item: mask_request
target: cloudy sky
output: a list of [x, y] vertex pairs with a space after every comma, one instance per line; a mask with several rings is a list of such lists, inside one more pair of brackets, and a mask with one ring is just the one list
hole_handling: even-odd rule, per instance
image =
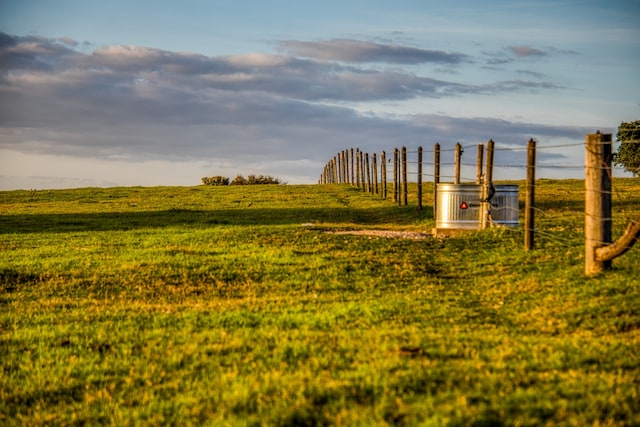
[[[175, 1], [1, 0], [0, 5], [0, 189], [138, 185], [198, 185], [202, 176], [264, 174], [276, 176], [290, 183], [315, 183], [326, 161], [342, 149], [354, 147], [373, 153], [400, 147], [431, 149], [437, 141], [447, 150], [459, 142], [468, 148], [493, 138], [500, 147], [524, 147], [529, 137], [538, 140], [540, 165], [569, 167], [540, 169], [538, 176], [582, 176], [584, 134], [599, 131], [615, 134], [620, 122], [640, 119], [640, 3], [636, 0], [533, 0], [529, 1], [331, 0], [189, 0]], [[496, 164], [524, 164], [523, 152], [498, 151]], [[503, 178], [523, 176], [517, 168], [505, 168]]]

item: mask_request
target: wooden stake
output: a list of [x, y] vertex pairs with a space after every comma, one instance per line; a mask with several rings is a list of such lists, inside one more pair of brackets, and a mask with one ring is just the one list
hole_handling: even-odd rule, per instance
[[460, 180], [461, 168], [460, 168], [462, 153], [463, 152], [462, 147], [460, 143], [456, 143], [455, 149], [454, 172], [454, 184], [460, 184]]
[[536, 155], [536, 140], [530, 139], [528, 143], [527, 170], [526, 189], [525, 212], [525, 227], [524, 246], [525, 252], [534, 249], [534, 235], [535, 227], [534, 220], [535, 198], [535, 177]]
[[436, 143], [434, 146], [434, 177], [433, 200], [433, 215], [435, 220], [437, 213], [437, 196], [438, 190], [437, 188], [440, 181], [440, 144]]
[[477, 160], [477, 166], [476, 179], [475, 183], [478, 184], [482, 184], [483, 163], [484, 149], [484, 144], [480, 143], [479, 145], [478, 143]]
[[403, 145], [402, 150], [402, 170], [403, 192], [403, 202], [404, 206], [408, 206], [408, 195], [407, 162], [407, 149]]
[[418, 164], [417, 195], [417, 209], [422, 211], [422, 173], [423, 151], [421, 145], [418, 149]]
[[611, 268], [611, 260], [599, 261], [596, 256], [596, 249], [611, 244], [611, 173], [612, 151], [612, 134], [596, 134], [586, 135], [585, 178], [585, 273], [590, 276]]

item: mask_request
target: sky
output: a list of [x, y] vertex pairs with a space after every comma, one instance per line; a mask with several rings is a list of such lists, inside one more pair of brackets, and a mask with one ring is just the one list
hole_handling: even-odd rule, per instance
[[[410, 152], [420, 146], [429, 151], [437, 141], [445, 151], [459, 142], [467, 149], [462, 161], [474, 162], [476, 144], [493, 139], [502, 151], [496, 152], [496, 179], [523, 178], [526, 154], [521, 150], [532, 137], [538, 142], [538, 177], [583, 177], [585, 135], [597, 131], [615, 134], [622, 121], [640, 120], [640, 0], [536, 0], [528, 1], [332, 0], [314, 1], [184, 0], [180, 1], [0, 0], [0, 190], [124, 186], [199, 185], [201, 176], [271, 175], [292, 184], [316, 183], [326, 161], [342, 150], [355, 147], [370, 153], [406, 146]], [[475, 168], [462, 176], [475, 175]]]

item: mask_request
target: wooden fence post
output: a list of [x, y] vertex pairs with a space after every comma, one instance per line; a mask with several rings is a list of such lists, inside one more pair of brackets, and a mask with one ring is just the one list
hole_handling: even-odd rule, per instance
[[525, 252], [534, 249], [534, 226], [535, 190], [535, 178], [536, 156], [536, 140], [530, 139], [528, 143], [527, 167], [525, 212], [525, 225], [524, 246]]
[[378, 194], [378, 186], [377, 165], [377, 154], [373, 152], [372, 157], [372, 173], [373, 177], [372, 178], [374, 186], [373, 191], [376, 194]]
[[382, 198], [386, 199], [387, 195], [387, 179], [386, 158], [386, 152], [382, 150], [381, 157], [381, 176], [382, 194]]
[[485, 144], [480, 143], [479, 145], [478, 143], [477, 160], [477, 164], [476, 179], [475, 183], [478, 184], [482, 184], [483, 165], [484, 145]]
[[611, 134], [604, 135], [599, 133], [586, 136], [585, 177], [585, 271], [587, 275], [596, 274], [611, 267], [611, 261], [597, 261], [595, 252], [597, 248], [611, 243], [611, 182], [612, 140]]
[[398, 187], [399, 189], [398, 178], [399, 174], [398, 171], [399, 167], [398, 164], [399, 152], [397, 148], [395, 148], [394, 151], [394, 176], [393, 187], [394, 191], [393, 200], [394, 202], [398, 202], [399, 198], [399, 194]]
[[351, 175], [350, 179], [351, 185], [353, 185], [355, 184], [354, 173], [354, 149], [352, 148], [349, 150], [351, 151], [351, 155], [350, 159], [351, 163]]
[[485, 181], [482, 189], [481, 218], [481, 228], [484, 229], [488, 228], [491, 224], [491, 213], [490, 215], [491, 204], [490, 200], [493, 195], [491, 194], [493, 190], [493, 163], [495, 142], [491, 139], [487, 144], [486, 173]]
[[454, 184], [460, 184], [460, 178], [461, 170], [460, 165], [461, 163], [461, 159], [463, 151], [462, 147], [460, 143], [456, 143], [455, 149], [454, 172]]
[[408, 206], [408, 188], [407, 165], [407, 149], [403, 145], [402, 150], [402, 170], [403, 192], [403, 202], [404, 206]]
[[367, 192], [371, 194], [371, 170], [369, 167], [369, 153], [365, 153], [364, 157], [365, 159], [365, 167], [367, 171]]
[[438, 185], [440, 181], [440, 144], [436, 143], [434, 146], [434, 177], [433, 200], [433, 213], [434, 219], [436, 219], [437, 211], [437, 201]]
[[347, 151], [343, 149], [342, 154], [342, 183], [347, 183], [348, 181], [348, 160]]
[[361, 153], [359, 148], [357, 149], [356, 150], [356, 160], [355, 158], [356, 164], [356, 179], [357, 187], [359, 188], [361, 187], [360, 170], [360, 161]]
[[418, 148], [418, 165], [417, 170], [418, 168], [417, 189], [417, 210], [423, 210], [422, 201], [422, 172], [423, 154], [423, 150], [420, 145]]

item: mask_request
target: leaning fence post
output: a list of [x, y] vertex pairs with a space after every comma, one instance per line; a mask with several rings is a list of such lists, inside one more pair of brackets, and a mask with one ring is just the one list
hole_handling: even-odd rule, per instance
[[528, 143], [527, 168], [526, 189], [525, 212], [525, 225], [524, 246], [525, 252], [534, 249], [534, 219], [535, 197], [535, 178], [536, 156], [536, 140], [530, 139]]

